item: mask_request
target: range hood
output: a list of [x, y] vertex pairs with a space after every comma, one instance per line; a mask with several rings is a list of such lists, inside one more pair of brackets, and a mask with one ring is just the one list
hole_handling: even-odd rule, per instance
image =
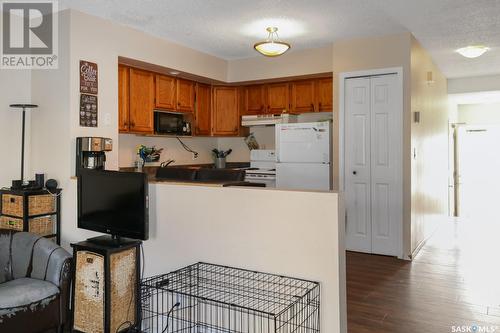
[[253, 126], [273, 126], [277, 124], [293, 123], [297, 123], [297, 116], [289, 114], [268, 114], [264, 115], [246, 115], [242, 116], [242, 126], [248, 127]]

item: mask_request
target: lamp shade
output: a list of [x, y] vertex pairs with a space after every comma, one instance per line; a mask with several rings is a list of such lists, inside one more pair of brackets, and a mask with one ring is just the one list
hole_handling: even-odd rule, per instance
[[281, 55], [291, 48], [290, 44], [287, 43], [280, 40], [277, 33], [278, 28], [274, 27], [269, 27], [266, 29], [268, 32], [268, 38], [264, 41], [259, 42], [254, 45], [254, 49], [260, 53], [265, 56], [271, 57], [275, 57]]

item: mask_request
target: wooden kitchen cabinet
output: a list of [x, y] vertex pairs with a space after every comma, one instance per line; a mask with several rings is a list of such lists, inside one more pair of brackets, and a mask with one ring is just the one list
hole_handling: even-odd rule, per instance
[[176, 104], [176, 91], [177, 87], [175, 78], [163, 75], [156, 75], [155, 90], [155, 107], [160, 109], [175, 110], [177, 105]]
[[153, 112], [155, 105], [155, 77], [153, 73], [132, 68], [130, 69], [129, 86], [129, 131], [137, 133], [153, 133]]
[[238, 87], [214, 87], [212, 96], [213, 100], [212, 107], [212, 135], [231, 136], [236, 136], [239, 134], [240, 120], [239, 110], [238, 91]]
[[258, 85], [245, 86], [244, 93], [245, 106], [243, 114], [248, 115], [262, 114], [266, 113], [268, 103], [267, 102], [267, 90], [265, 85], [262, 84]]
[[267, 113], [272, 113], [279, 114], [284, 113], [289, 111], [289, 83], [274, 83], [272, 84], [268, 84], [267, 88], [268, 90], [268, 98]]
[[291, 83], [291, 111], [297, 113], [313, 112], [317, 111], [315, 93], [315, 80], [302, 80], [300, 81], [296, 81]]
[[176, 90], [177, 103], [176, 110], [182, 112], [193, 112], [194, 110], [195, 97], [194, 86], [194, 82], [192, 81], [181, 79], [177, 79], [177, 92]]
[[194, 131], [195, 135], [207, 136], [211, 135], [211, 102], [212, 104], [211, 95], [211, 87], [212, 86], [198, 83], [196, 85], [196, 95], [195, 118], [195, 126]]
[[326, 78], [318, 79], [316, 82], [317, 106], [318, 112], [328, 112], [333, 110], [333, 80], [330, 76], [330, 78]]
[[129, 132], [129, 74], [130, 68], [120, 65], [118, 68], [118, 112], [119, 132], [124, 133]]

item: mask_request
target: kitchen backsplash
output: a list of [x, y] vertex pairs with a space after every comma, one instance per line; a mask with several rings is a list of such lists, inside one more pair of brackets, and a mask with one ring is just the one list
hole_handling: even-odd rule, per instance
[[[193, 154], [184, 150], [180, 143], [176, 138], [157, 137], [149, 137], [126, 134], [119, 134], [119, 167], [130, 167], [134, 166], [136, 159], [136, 149], [138, 145], [153, 146], [164, 149], [159, 162], [171, 159], [175, 160], [175, 164], [201, 164], [213, 162], [211, 151], [213, 148], [217, 148], [217, 138], [181, 138], [182, 141], [193, 150], [199, 153], [197, 160], [192, 159]], [[147, 164], [150, 165], [157, 165], [158, 163]]]

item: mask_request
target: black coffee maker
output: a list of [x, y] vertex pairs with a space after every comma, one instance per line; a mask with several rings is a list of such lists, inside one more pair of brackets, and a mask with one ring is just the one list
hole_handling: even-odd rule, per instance
[[81, 169], [105, 170], [106, 152], [112, 150], [112, 139], [107, 138], [95, 137], [78, 137], [76, 140], [76, 175], [79, 176]]

